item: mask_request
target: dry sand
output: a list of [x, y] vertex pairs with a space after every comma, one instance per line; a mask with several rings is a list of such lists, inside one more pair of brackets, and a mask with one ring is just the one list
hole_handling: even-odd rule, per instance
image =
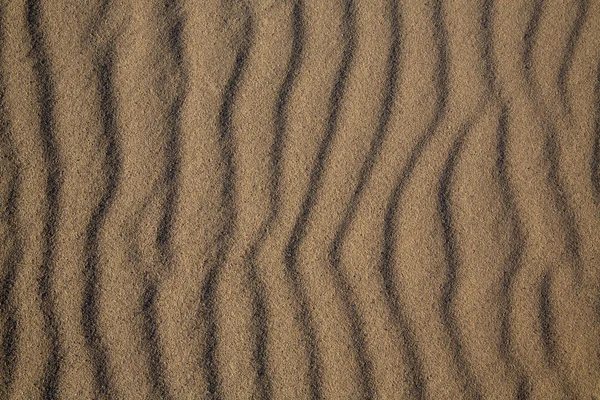
[[600, 399], [600, 0], [88, 0], [0, 0], [0, 399], [543, 399]]

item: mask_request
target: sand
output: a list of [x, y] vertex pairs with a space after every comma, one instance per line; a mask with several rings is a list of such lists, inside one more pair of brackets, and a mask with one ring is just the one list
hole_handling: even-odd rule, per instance
[[0, 399], [600, 399], [600, 0], [203, 0], [47, 0], [2, 0], [0, 12]]

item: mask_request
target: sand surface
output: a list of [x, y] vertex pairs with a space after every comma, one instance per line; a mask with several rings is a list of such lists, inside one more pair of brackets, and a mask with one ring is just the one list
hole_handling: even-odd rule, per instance
[[600, 0], [0, 0], [0, 399], [600, 399]]

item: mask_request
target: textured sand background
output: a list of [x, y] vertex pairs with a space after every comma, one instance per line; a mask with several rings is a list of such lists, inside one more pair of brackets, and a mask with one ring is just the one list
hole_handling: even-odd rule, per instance
[[544, 399], [600, 399], [600, 0], [88, 0], [0, 0], [0, 399]]

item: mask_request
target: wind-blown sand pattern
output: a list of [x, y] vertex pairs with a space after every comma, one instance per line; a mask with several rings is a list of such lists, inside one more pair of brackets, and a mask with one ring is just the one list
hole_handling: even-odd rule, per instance
[[203, 0], [0, 0], [0, 343], [0, 399], [600, 399], [600, 0]]

